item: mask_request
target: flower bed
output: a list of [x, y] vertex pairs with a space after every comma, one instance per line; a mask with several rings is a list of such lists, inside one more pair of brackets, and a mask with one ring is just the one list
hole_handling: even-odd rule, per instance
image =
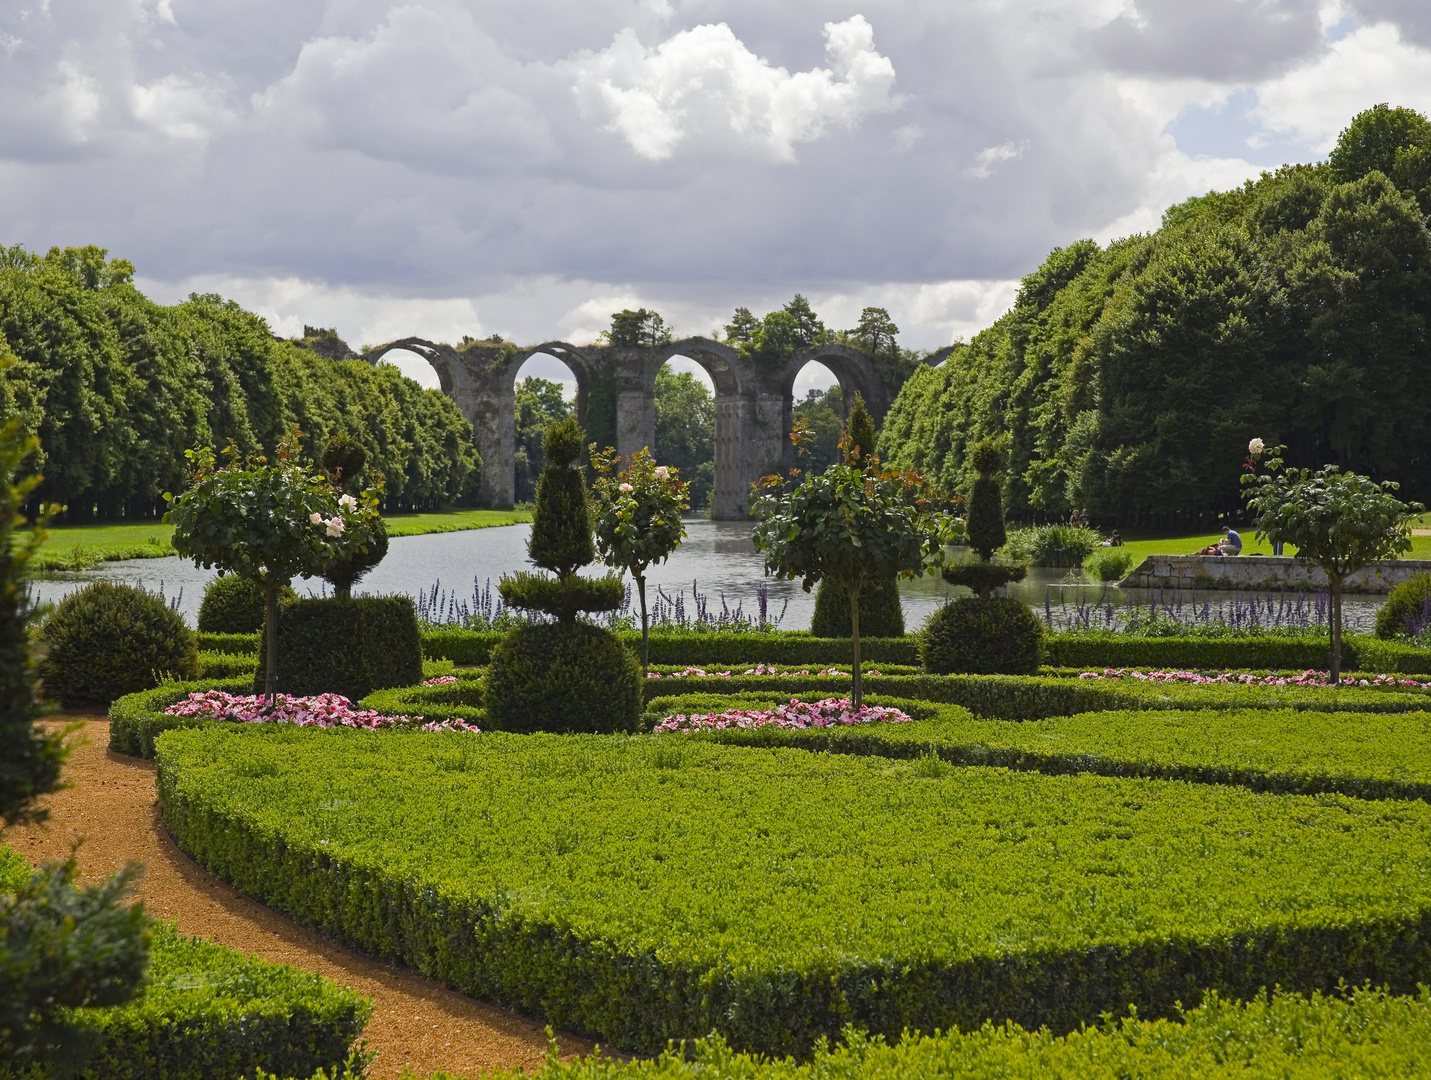
[[[851, 677], [851, 671], [833, 667], [829, 667], [813, 672], [808, 669], [796, 670], [781, 670], [775, 666], [762, 663], [740, 673], [741, 676], [768, 676], [775, 677], [818, 676], [834, 676]], [[647, 679], [705, 677], [728, 678], [735, 677], [732, 670], [710, 671], [697, 667], [688, 667], [680, 671], [662, 673], [655, 671], [648, 671], [646, 675]], [[878, 670], [869, 669], [862, 673], [867, 676], [879, 676], [883, 673]]]
[[788, 704], [765, 710], [746, 710], [732, 709], [716, 713], [667, 716], [653, 728], [653, 734], [733, 729], [746, 730], [770, 726], [796, 730], [877, 723], [910, 723], [913, 718], [897, 708], [867, 705], [855, 710], [849, 698], [830, 697], [814, 703], [805, 703], [793, 698]]
[[237, 695], [218, 690], [190, 692], [187, 698], [165, 708], [165, 715], [240, 723], [281, 723], [304, 727], [336, 728], [341, 727], [371, 730], [393, 727], [408, 727], [430, 732], [445, 731], [479, 732], [480, 728], [459, 718], [451, 718], [418, 724], [420, 719], [404, 715], [383, 715], [374, 710], [356, 709], [347, 697], [331, 693], [302, 697], [278, 694], [273, 708], [269, 711], [267, 699], [264, 695]]
[[[1297, 675], [1234, 673], [1225, 672], [1213, 675], [1189, 671], [1143, 671], [1110, 668], [1100, 672], [1083, 672], [1077, 676], [1081, 679], [1115, 680], [1128, 679], [1159, 683], [1202, 684], [1234, 684], [1268, 686], [1296, 686], [1313, 687], [1332, 686], [1328, 672], [1309, 669]], [[1398, 677], [1382, 674], [1377, 676], [1345, 679], [1338, 685], [1343, 686], [1400, 688], [1420, 690], [1431, 689], [1431, 681]]]

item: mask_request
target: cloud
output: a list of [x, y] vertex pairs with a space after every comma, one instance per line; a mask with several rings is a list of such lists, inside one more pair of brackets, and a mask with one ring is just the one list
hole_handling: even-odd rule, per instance
[[896, 74], [892, 62], [875, 50], [873, 28], [863, 16], [855, 15], [840, 23], [825, 23], [826, 53], [832, 67], [792, 73], [752, 53], [725, 23], [701, 25], [675, 34], [651, 49], [643, 45], [632, 28], [620, 31], [607, 49], [576, 58], [574, 90], [583, 114], [597, 121], [603, 131], [619, 135], [637, 155], [651, 161], [666, 161], [681, 148], [699, 148], [723, 154], [746, 154], [781, 162], [795, 160], [794, 145], [819, 139], [831, 125], [853, 126], [868, 114], [898, 107], [892, 92]]
[[202, 144], [237, 121], [237, 115], [229, 105], [227, 89], [203, 77], [171, 74], [147, 86], [136, 85], [133, 89], [133, 114], [139, 121], [171, 138]]
[[1352, 0], [1351, 5], [1360, 17], [1368, 23], [1385, 22], [1393, 24], [1399, 29], [1404, 40], [1426, 47], [1431, 47], [1431, 6], [1423, 0]]
[[1220, 82], [1255, 80], [1276, 74], [1318, 52], [1324, 44], [1317, 0], [1135, 0], [1132, 10], [1119, 15], [1088, 35], [1092, 54], [1114, 70], [1163, 78], [1195, 78]]
[[1029, 148], [1029, 140], [1025, 139], [1017, 142], [1011, 140], [1002, 144], [983, 149], [975, 157], [975, 164], [964, 171], [966, 176], [980, 179], [989, 177], [998, 165], [1024, 156]]

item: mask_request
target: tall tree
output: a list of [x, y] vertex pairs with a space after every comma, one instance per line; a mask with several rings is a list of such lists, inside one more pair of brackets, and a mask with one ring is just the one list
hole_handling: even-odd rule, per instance
[[664, 367], [657, 375], [655, 389], [655, 452], [662, 463], [677, 469], [689, 485], [689, 505], [694, 508], [704, 508], [710, 500], [714, 475], [714, 400], [706, 385], [689, 372], [675, 373]]

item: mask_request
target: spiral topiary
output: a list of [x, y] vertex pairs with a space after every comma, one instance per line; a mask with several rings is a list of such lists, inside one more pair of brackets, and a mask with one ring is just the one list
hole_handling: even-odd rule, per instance
[[[896, 578], [891, 578], [880, 587], [866, 586], [860, 592], [860, 628], [862, 637], [902, 637], [905, 633], [905, 621]], [[851, 636], [850, 604], [844, 588], [828, 580], [822, 580], [817, 587], [811, 633], [814, 637], [831, 638], [847, 638]]]
[[639, 659], [609, 632], [586, 623], [566, 624], [533, 624], [514, 629], [494, 649], [486, 683], [488, 727], [509, 732], [608, 733], [637, 730], [642, 700], [642, 680]]
[[965, 673], [982, 674], [1036, 674], [1044, 655], [1044, 627], [1029, 606], [1013, 598], [999, 597], [984, 599], [966, 597], [949, 602], [931, 615], [919, 636], [921, 659], [926, 671], [935, 674]]
[[[264, 621], [264, 591], [256, 582], [231, 574], [223, 574], [211, 580], [205, 588], [198, 615], [198, 630], [202, 633], [255, 633], [262, 630]], [[298, 594], [286, 584], [279, 589], [280, 603], [296, 599]]]
[[181, 617], [160, 597], [128, 584], [100, 581], [89, 585], [65, 598], [39, 629], [46, 654], [40, 670], [46, 694], [68, 706], [79, 704], [107, 704], [118, 697], [155, 687], [163, 680], [195, 680], [199, 672], [196, 639]]

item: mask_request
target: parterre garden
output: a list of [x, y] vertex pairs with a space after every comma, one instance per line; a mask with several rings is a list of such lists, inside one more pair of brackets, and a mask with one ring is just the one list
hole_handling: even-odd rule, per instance
[[[640, 460], [598, 482], [589, 525], [569, 433], [555, 432], [539, 488], [531, 556], [545, 570], [504, 584], [504, 599], [546, 617], [504, 634], [418, 628], [410, 601], [372, 599], [278, 602], [276, 585], [221, 583], [207, 624], [245, 604], [263, 632], [205, 632], [178, 650], [177, 678], [112, 700], [111, 748], [156, 760], [162, 821], [180, 846], [215, 875], [329, 937], [641, 1058], [547, 1063], [544, 1076], [854, 1077], [933, 1076], [1407, 1076], [1431, 1066], [1431, 649], [1388, 636], [1347, 638], [1342, 682], [1329, 686], [1326, 635], [1162, 636], [1044, 632], [989, 594], [1018, 570], [992, 559], [1003, 532], [967, 522], [979, 561], [945, 569], [983, 594], [919, 634], [859, 639], [860, 594], [911, 554], [894, 542], [873, 570], [826, 552], [807, 553], [848, 596], [850, 637], [790, 633], [610, 634], [580, 620], [619, 601], [616, 579], [579, 576], [594, 537], [604, 561], [638, 576], [656, 555], [639, 545], [680, 502], [680, 479]], [[366, 1006], [328, 984], [179, 938], [160, 927], [143, 996], [89, 1024], [120, 1071], [86, 1075], [203, 1076], [362, 1071], [348, 1053]], [[764, 520], [848, 504], [853, 488], [884, 507], [870, 534], [900, 516], [917, 533], [922, 510], [900, 479], [878, 476], [856, 449], [799, 500], [786, 492]], [[1003, 653], [1014, 672], [987, 669], [987, 635], [1031, 633]], [[267, 1036], [261, 1016], [288, 1017]], [[769, 530], [770, 551], [792, 535]]]

